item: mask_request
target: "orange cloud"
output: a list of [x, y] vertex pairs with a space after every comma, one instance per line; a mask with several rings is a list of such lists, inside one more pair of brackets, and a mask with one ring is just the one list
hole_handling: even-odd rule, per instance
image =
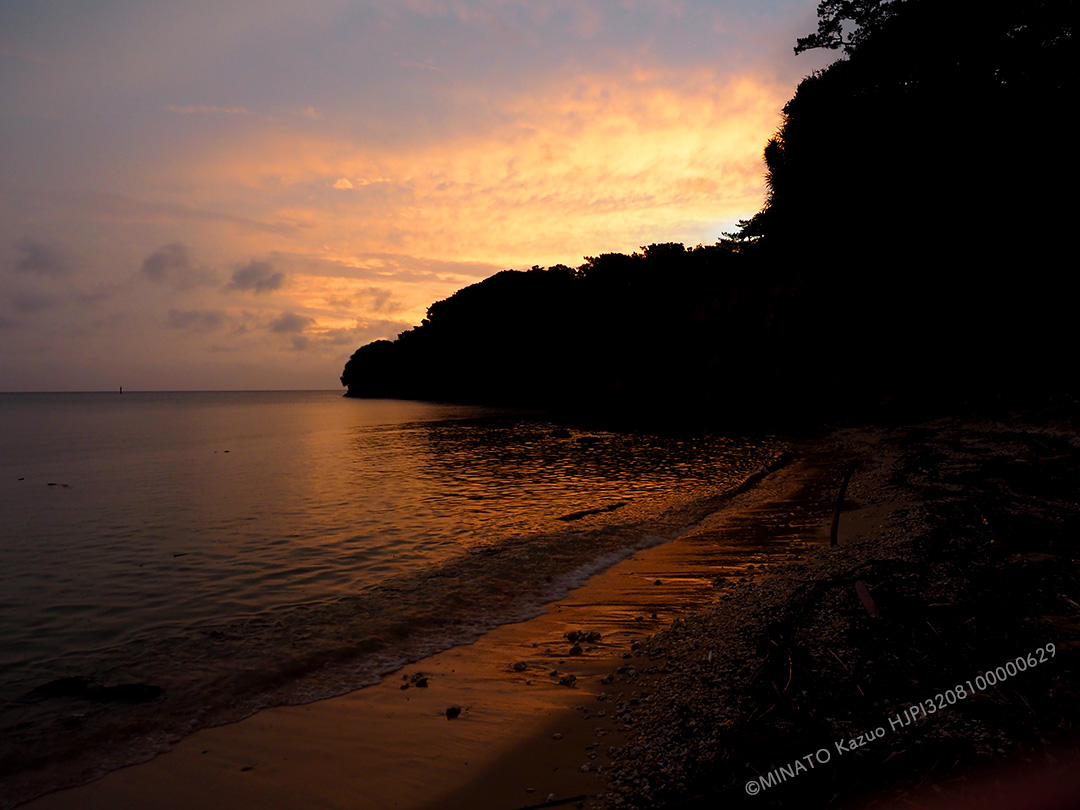
[[[751, 77], [725, 78], [703, 70], [690, 75], [638, 70], [625, 74], [575, 76], [550, 85], [535, 94], [507, 99], [495, 111], [496, 125], [437, 142], [402, 147], [278, 131], [265, 135], [255, 148], [245, 144], [245, 155], [229, 154], [212, 168], [216, 180], [243, 186], [284, 202], [296, 191], [290, 210], [308, 209], [317, 225], [306, 238], [347, 246], [354, 251], [398, 251], [415, 255], [514, 264], [574, 259], [585, 252], [634, 248], [651, 240], [716, 238], [716, 226], [754, 213], [763, 195], [761, 151], [790, 88]], [[342, 178], [368, 193], [335, 200], [298, 198], [308, 184], [332, 186]]]
[[[314, 329], [345, 330], [359, 317], [418, 323], [429, 304], [478, 279], [471, 267], [496, 269], [580, 262], [584, 255], [631, 250], [658, 241], [709, 242], [760, 207], [763, 192], [761, 152], [790, 88], [749, 75], [730, 78], [707, 69], [689, 72], [632, 68], [567, 76], [532, 92], [490, 101], [487, 118], [445, 140], [408, 143], [353, 139], [334, 132], [331, 119], [298, 131], [279, 121], [245, 134], [202, 163], [181, 167], [182, 179], [201, 189], [208, 201], [228, 199], [230, 214], [257, 222], [289, 221], [298, 227], [271, 232], [252, 229], [230, 235], [238, 263], [256, 255], [305, 256], [324, 265], [290, 264], [288, 288], [275, 293], [276, 305], [315, 317]], [[387, 310], [364, 290], [389, 290], [395, 307]], [[326, 266], [340, 277], [328, 281]]]

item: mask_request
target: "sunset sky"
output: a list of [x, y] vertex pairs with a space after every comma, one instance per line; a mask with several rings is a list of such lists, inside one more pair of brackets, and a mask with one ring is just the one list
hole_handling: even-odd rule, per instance
[[828, 62], [827, 54], [793, 55], [794, 38], [814, 30], [817, 0], [258, 0], [3, 0], [0, 20], [0, 390], [334, 388], [346, 358], [360, 345], [416, 325], [429, 304], [502, 269], [581, 263], [584, 256], [668, 241], [709, 244], [758, 209], [763, 195], [761, 152], [799, 78]]

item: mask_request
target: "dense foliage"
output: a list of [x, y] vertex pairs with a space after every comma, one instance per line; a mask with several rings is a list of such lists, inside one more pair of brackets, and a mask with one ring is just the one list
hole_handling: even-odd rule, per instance
[[652, 245], [633, 255], [609, 254], [589, 258], [577, 269], [561, 266], [500, 273], [432, 305], [421, 327], [402, 333], [395, 342], [379, 341], [361, 348], [352, 356], [342, 378], [351, 394], [565, 407], [577, 410], [616, 407], [663, 409], [665, 403], [678, 403], [681, 408], [709, 410], [728, 394], [727, 384], [750, 373], [750, 363], [759, 363], [777, 302], [787, 293], [749, 271], [734, 243], [688, 249], [678, 244]]
[[679, 410], [711, 418], [778, 412], [806, 405], [869, 400], [912, 389], [966, 391], [1021, 384], [1061, 384], [1059, 353], [1076, 345], [1076, 279], [1069, 239], [1078, 164], [1066, 117], [1079, 89], [1075, 48], [1076, 4], [1062, 0], [1013, 3], [947, 0], [822, 0], [817, 32], [799, 41], [797, 50], [820, 47], [842, 50], [839, 61], [805, 79], [784, 109], [780, 128], [765, 148], [767, 201], [735, 237], [711, 246], [652, 245], [633, 255], [603, 254], [580, 266], [503, 272], [432, 305], [422, 326], [357, 350], [341, 377], [350, 395], [432, 398], [657, 413]]

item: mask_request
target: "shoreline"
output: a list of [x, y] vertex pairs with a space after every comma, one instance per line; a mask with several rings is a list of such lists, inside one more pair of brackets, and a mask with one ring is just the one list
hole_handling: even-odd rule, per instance
[[[364, 429], [364, 454], [395, 461], [349, 464], [351, 431], [330, 431], [322, 461], [301, 477], [274, 471], [295, 465], [264, 464], [277, 440], [219, 455], [212, 436], [199, 439], [218, 474], [242, 462], [266, 487], [243, 484], [226, 506], [212, 476], [183, 474], [184, 466], [143, 448], [138, 452], [177, 476], [145, 476], [142, 505], [125, 524], [123, 499], [108, 497], [107, 476], [82, 475], [62, 497], [79, 496], [62, 514], [48, 507], [59, 490], [40, 488], [19, 513], [33, 530], [16, 546], [9, 578], [18, 585], [5, 618], [13, 642], [6, 658], [17, 666], [5, 671], [0, 809], [153, 757], [197, 729], [235, 722], [269, 706], [298, 704], [335, 696], [378, 682], [387, 673], [434, 652], [471, 641], [495, 625], [529, 618], [600, 570], [645, 546], [666, 541], [724, 504], [738, 484], [773, 460], [781, 447], [773, 437], [704, 437], [700, 443], [652, 436], [561, 434], [544, 421], [481, 416], [478, 422], [448, 423], [421, 404], [401, 404], [426, 418], [415, 425], [401, 414], [348, 409], [346, 424], [397, 419], [396, 427]], [[172, 523], [164, 500], [161, 528], [140, 542], [137, 517], [155, 514], [153, 490], [167, 490], [208, 518], [190, 537], [181, 512]], [[438, 445], [449, 453], [411, 484], [374, 470], [404, 470]], [[615, 500], [628, 502], [616, 515], [556, 520]], [[48, 576], [100, 562], [94, 576], [50, 580]], [[93, 540], [113, 537], [106, 516], [131, 537], [106, 548]], [[290, 428], [284, 434], [291, 458], [302, 445]], [[213, 520], [215, 501], [240, 528]], [[340, 584], [338, 574], [355, 568], [355, 586]], [[64, 647], [64, 641], [100, 637], [100, 643]], [[50, 601], [78, 589], [62, 611]], [[41, 656], [17, 655], [32, 640]], [[401, 440], [411, 449], [403, 454], [385, 452]], [[50, 552], [68, 541], [73, 557]], [[112, 472], [122, 475], [121, 453], [113, 457]], [[311, 591], [318, 599], [291, 598]], [[233, 416], [258, 415], [241, 408]]]
[[[651, 637], [642, 647], [641, 676], [652, 680], [655, 700], [623, 711], [622, 726], [635, 729], [635, 739], [617, 758], [610, 782], [619, 808], [905, 807], [973, 807], [1048, 808], [1080, 805], [1080, 605], [1072, 595], [1080, 591], [1080, 435], [1071, 412], [1011, 413], [1007, 421], [950, 418], [925, 424], [840, 430], [820, 442], [821, 449], [857, 460], [840, 523], [840, 543], [798, 563], [782, 566], [738, 597]], [[1049, 644], [1054, 652], [1006, 679], [982, 680], [984, 674]], [[976, 684], [957, 699], [957, 684]]]
[[[197, 731], [151, 761], [112, 772], [89, 784], [45, 795], [22, 806], [33, 808], [136, 807], [154, 795], [155, 807], [224, 806], [240, 803], [280, 806], [435, 808], [435, 794], [457, 796], [449, 806], [490, 806], [494, 790], [502, 791], [505, 807], [520, 807], [556, 796], [606, 793], [595, 769], [582, 773], [581, 765], [610, 763], [605, 752], [617, 741], [609, 707], [606, 726], [598, 724], [600, 680], [634, 654], [630, 648], [671, 621], [709, 603], [721, 593], [712, 582], [718, 576], [733, 579], [747, 575], [743, 568], [820, 543], [824, 534], [810, 542], [792, 537], [806, 534], [806, 524], [779, 542], [773, 532], [762, 534], [760, 515], [783, 504], [784, 519], [791, 523], [789, 498], [817, 479], [804, 460], [795, 460], [740, 488], [721, 509], [683, 536], [638, 552], [593, 577], [532, 620], [493, 629], [472, 644], [451, 649], [409, 665], [371, 687], [313, 704], [267, 709], [235, 724]], [[576, 629], [599, 631], [602, 639], [573, 656], [564, 634]], [[725, 521], [736, 523], [740, 539], [718, 549], [715, 535]], [[400, 688], [417, 671], [428, 677], [427, 688]], [[452, 704], [464, 708], [461, 717], [448, 722], [444, 711]], [[810, 522], [821, 525], [822, 501]], [[572, 688], [558, 684], [566, 675], [575, 677]], [[495, 788], [500, 772], [512, 783]], [[520, 660], [528, 666], [522, 674], [512, 669]]]
[[[269, 709], [236, 724], [197, 732], [157, 759], [30, 803], [35, 810], [145, 806], [224, 808], [238, 804], [282, 808], [523, 808], [583, 796], [580, 806], [593, 808], [928, 807], [994, 806], [989, 797], [1014, 796], [1010, 807], [1043, 808], [1054, 798], [1080, 799], [1080, 554], [1080, 432], [1068, 413], [1038, 414], [1028, 420], [943, 419], [918, 425], [850, 428], [798, 444], [798, 458], [756, 482], [680, 538], [643, 550], [593, 577], [534, 619], [494, 629], [475, 642], [422, 660], [362, 691], [304, 706]], [[1046, 642], [1056, 645], [1053, 660], [1002, 685], [982, 687], [946, 709], [896, 725], [887, 722], [933, 696]], [[836, 487], [850, 459], [859, 462], [840, 515], [838, 547], [827, 547]], [[576, 629], [602, 634], [572, 656], [565, 634]], [[792, 764], [824, 748], [831, 759], [808, 772]], [[426, 688], [402, 688], [418, 670], [430, 679]], [[463, 708], [457, 720], [444, 717], [451, 704]]]

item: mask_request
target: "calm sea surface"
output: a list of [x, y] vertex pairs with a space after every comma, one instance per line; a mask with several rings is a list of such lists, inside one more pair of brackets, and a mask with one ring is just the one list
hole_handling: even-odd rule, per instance
[[[238, 718], [263, 706], [312, 700], [360, 687], [410, 660], [468, 640], [501, 623], [520, 619], [631, 551], [674, 536], [719, 506], [722, 495], [772, 458], [778, 448], [770, 443], [718, 438], [686, 440], [573, 429], [568, 439], [543, 419], [505, 411], [436, 404], [345, 399], [337, 392], [0, 394], [0, 795], [8, 800], [151, 755], [196, 728]], [[63, 677], [104, 686], [143, 683], [163, 690], [162, 696], [143, 703], [54, 694], [41, 688]]]

